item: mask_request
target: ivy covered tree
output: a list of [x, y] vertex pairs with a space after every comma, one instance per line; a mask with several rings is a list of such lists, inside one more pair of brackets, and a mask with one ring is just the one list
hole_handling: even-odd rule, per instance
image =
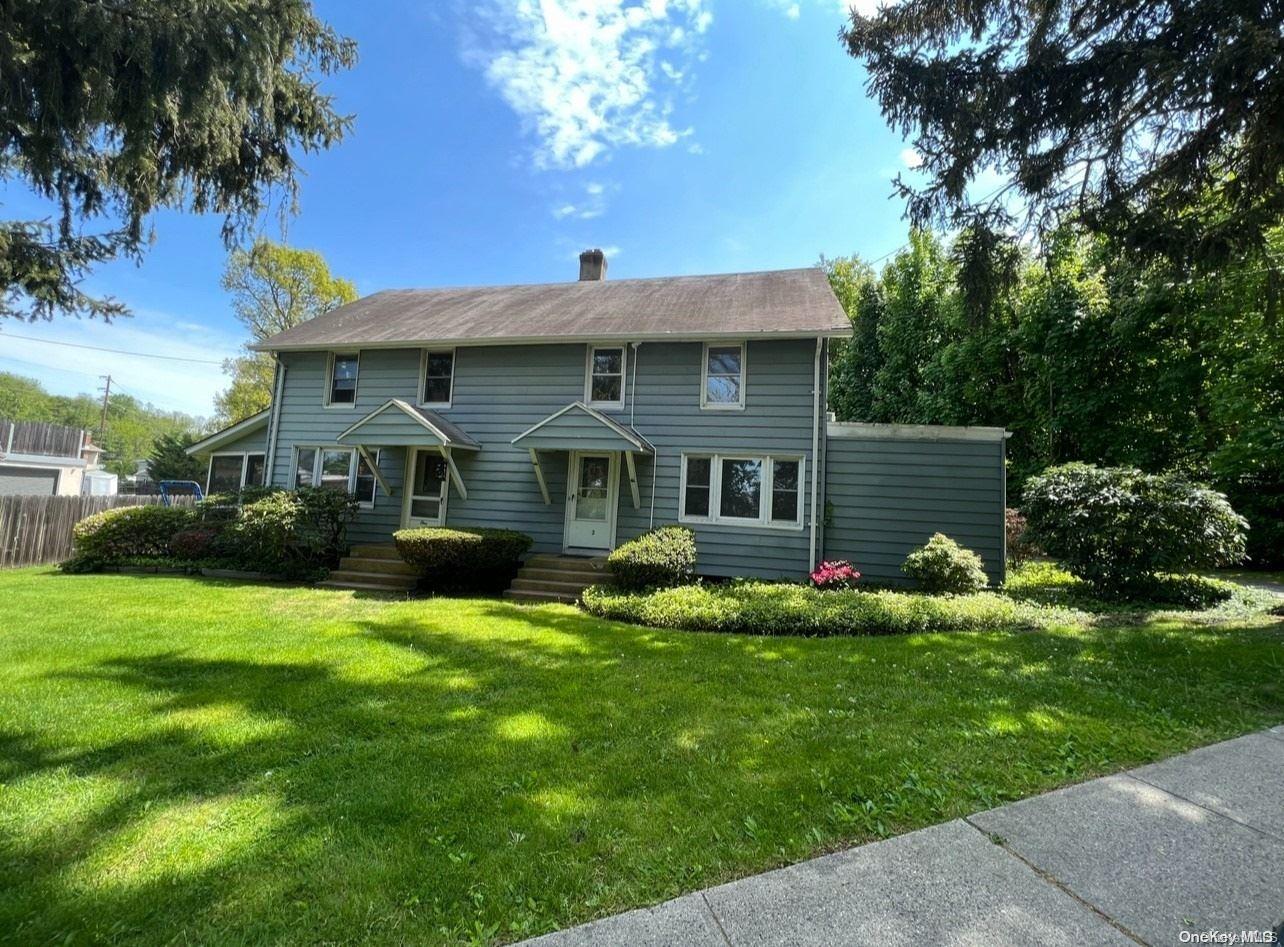
[[[848, 49], [868, 70], [868, 89], [893, 127], [913, 139], [927, 183], [918, 188], [898, 181], [915, 225], [966, 225], [993, 233], [1009, 223], [1009, 208], [1021, 206], [1044, 233], [1072, 219], [1132, 250], [1207, 267], [1260, 254], [1284, 207], [1284, 5], [1251, 0], [1152, 3], [1145, 0], [1041, 0], [1013, 4], [1000, 0], [906, 0], [882, 5], [871, 16], [854, 12], [843, 35]], [[968, 187], [990, 169], [1011, 180], [1008, 188], [975, 201]]]
[[160, 207], [221, 215], [229, 243], [276, 198], [291, 206], [296, 197], [297, 153], [333, 146], [351, 126], [315, 80], [354, 63], [356, 46], [316, 17], [309, 0], [9, 0], [0, 7], [0, 178], [21, 183], [52, 203], [56, 220], [0, 220], [0, 316], [46, 318], [60, 312], [112, 317], [125, 311], [119, 301], [87, 295], [77, 284], [95, 265], [120, 256], [140, 258], [149, 239], [148, 218]]

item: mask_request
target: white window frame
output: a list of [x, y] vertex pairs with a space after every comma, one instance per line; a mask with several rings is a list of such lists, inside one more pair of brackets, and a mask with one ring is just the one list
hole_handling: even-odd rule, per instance
[[[264, 457], [266, 476], [266, 456], [265, 451], [221, 451], [211, 453], [209, 462], [207, 466], [207, 475], [204, 487], [205, 495], [210, 495], [210, 486], [212, 478], [212, 469], [215, 457], [239, 456], [241, 460], [241, 470], [238, 490], [244, 490], [246, 486], [246, 479], [248, 472], [249, 457], [254, 456]], [[262, 486], [262, 483], [255, 486]]]
[[[417, 397], [417, 405], [421, 407], [449, 409], [453, 403], [453, 388], [457, 357], [457, 350], [453, 347], [442, 347], [438, 348], [425, 348], [421, 350], [419, 381], [419, 385]], [[451, 359], [450, 389], [446, 402], [427, 401], [425, 398], [429, 355], [450, 353]]]
[[[355, 496], [359, 453], [355, 448], [336, 444], [295, 444], [288, 483], [291, 490], [298, 489], [297, 478], [300, 450], [315, 450], [312, 472], [314, 487], [319, 488], [320, 482], [320, 467], [324, 451], [341, 451], [349, 453], [348, 494]], [[374, 509], [379, 492], [379, 485], [376, 477], [374, 496], [369, 502], [358, 498], [358, 507], [363, 510]], [[376, 449], [374, 455], [376, 469], [381, 465], [381, 449]]]
[[[731, 526], [745, 528], [800, 531], [804, 528], [804, 504], [806, 485], [805, 474], [806, 456], [795, 453], [756, 454], [751, 452], [726, 452], [691, 451], [682, 453], [680, 459], [680, 481], [678, 501], [678, 521], [683, 523]], [[761, 463], [762, 475], [760, 487], [759, 515], [755, 518], [721, 516], [722, 461], [739, 461], [743, 460]], [[772, 521], [774, 466], [776, 461], [798, 462], [799, 466], [797, 514], [793, 522]], [[710, 460], [709, 515], [704, 517], [688, 515], [685, 510], [688, 464], [688, 459], [706, 459]]]
[[[329, 351], [327, 358], [323, 395], [323, 408], [339, 410], [355, 409], [359, 398], [360, 370], [361, 354], [360, 350]], [[357, 363], [357, 375], [354, 380], [353, 401], [349, 403], [336, 403], [331, 400], [333, 391], [335, 363], [338, 356], [354, 356]]]
[[[745, 409], [747, 382], [747, 342], [704, 342], [702, 350], [700, 403], [701, 410], [718, 411], [736, 411]], [[712, 402], [708, 400], [709, 352], [710, 348], [740, 348], [739, 398], [738, 402]]]
[[[584, 404], [594, 408], [605, 409], [623, 410], [626, 401], [628, 366], [628, 345], [623, 343], [602, 343], [600, 344], [589, 344], [586, 348], [586, 364], [585, 373]], [[621, 354], [620, 389], [620, 399], [613, 401], [592, 400], [592, 388], [594, 356], [598, 350], [619, 350]]]

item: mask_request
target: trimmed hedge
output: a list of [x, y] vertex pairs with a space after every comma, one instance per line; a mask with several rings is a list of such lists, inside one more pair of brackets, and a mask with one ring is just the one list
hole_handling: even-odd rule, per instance
[[644, 593], [622, 591], [602, 586], [589, 587], [582, 596], [584, 609], [600, 617], [670, 629], [787, 636], [867, 635], [962, 631], [1013, 630], [1043, 627], [1066, 617], [1057, 611], [990, 593], [945, 597], [891, 591], [821, 590], [800, 585], [747, 581], [717, 585], [697, 584]]
[[521, 557], [533, 545], [533, 538], [520, 532], [506, 529], [426, 527], [396, 531], [394, 541], [402, 560], [420, 569], [423, 587], [439, 591], [499, 591], [507, 586], [515, 573]]
[[980, 556], [974, 552], [961, 546], [947, 535], [938, 532], [932, 535], [925, 545], [911, 552], [906, 558], [902, 566], [902, 571], [911, 578], [915, 579], [922, 590], [927, 592], [964, 594], [977, 592], [986, 587], [988, 581]]
[[165, 558], [171, 555], [170, 542], [175, 533], [186, 529], [196, 522], [196, 511], [189, 507], [168, 507], [156, 505], [115, 508], [91, 515], [78, 522], [73, 529], [73, 556], [60, 567], [69, 572], [85, 572], [120, 563], [124, 560]]
[[607, 566], [619, 588], [639, 590], [652, 587], [670, 587], [687, 581], [694, 575], [697, 558], [697, 551], [694, 531], [685, 527], [665, 526], [647, 532], [619, 546], [608, 556]]

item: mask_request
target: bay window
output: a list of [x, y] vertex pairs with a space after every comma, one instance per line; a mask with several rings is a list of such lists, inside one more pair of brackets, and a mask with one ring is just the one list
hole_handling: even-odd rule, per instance
[[689, 454], [682, 457], [680, 512], [679, 520], [684, 522], [736, 524], [798, 529], [802, 527], [802, 510], [803, 458], [795, 456], [761, 456], [724, 454]]

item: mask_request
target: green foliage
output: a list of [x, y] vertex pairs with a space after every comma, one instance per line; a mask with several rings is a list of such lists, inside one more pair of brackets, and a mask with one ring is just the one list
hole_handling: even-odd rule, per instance
[[114, 508], [86, 517], [73, 527], [73, 553], [71, 559], [61, 565], [64, 571], [75, 572], [93, 571], [104, 566], [120, 564], [124, 560], [142, 557], [166, 557], [170, 555], [170, 541], [174, 534], [192, 525], [197, 517], [195, 511], [190, 508], [143, 505]]
[[312, 577], [335, 563], [344, 550], [346, 528], [356, 514], [357, 502], [350, 494], [316, 488], [303, 488], [296, 491], [268, 490], [242, 504], [232, 520], [223, 527], [213, 545], [214, 555], [233, 567], [300, 577]]
[[533, 543], [532, 537], [516, 531], [503, 529], [426, 527], [396, 531], [393, 540], [402, 559], [421, 571], [424, 587], [437, 591], [499, 591], [507, 586], [515, 573], [519, 561]]
[[[259, 342], [357, 298], [356, 287], [351, 281], [334, 276], [320, 252], [295, 248], [260, 237], [249, 250], [237, 249], [231, 253], [222, 280], [222, 288], [231, 294], [234, 313], [248, 331], [253, 342]], [[215, 398], [218, 417], [227, 424], [267, 408], [271, 400], [274, 362], [266, 353], [248, 352], [242, 356], [226, 361], [223, 371], [232, 376], [231, 386]]]
[[[1131, 251], [1212, 268], [1262, 247], [1284, 208], [1284, 140], [1275, 132], [1284, 101], [1284, 65], [1279, 51], [1284, 14], [1274, 5], [1228, 3], [1180, 4], [1118, 3], [1085, 7], [1060, 3], [1014, 4], [993, 0], [950, 0], [935, 3], [885, 4], [869, 14], [853, 13], [844, 34], [848, 50], [867, 70], [870, 90], [892, 128], [915, 138], [921, 188], [897, 180], [914, 224], [971, 225], [973, 230], [999, 229], [1012, 219], [1008, 209], [1016, 205], [1044, 232], [1072, 217], [1123, 241]], [[977, 178], [994, 168], [1002, 169], [1008, 185], [977, 198]]]
[[742, 581], [724, 584], [696, 584], [646, 592], [623, 591], [604, 586], [591, 586], [583, 595], [584, 608], [593, 615], [661, 628], [767, 635], [814, 636], [996, 630], [1012, 630], [1042, 626], [1060, 616], [991, 592], [947, 597], [892, 591], [821, 590], [794, 584]]
[[[17, 0], [5, 6], [0, 38], [0, 125], [5, 129], [0, 174], [18, 179], [52, 204], [56, 228], [39, 221], [0, 222], [0, 316], [51, 317], [56, 311], [115, 316], [124, 310], [117, 301], [87, 296], [78, 283], [94, 265], [120, 255], [140, 257], [151, 237], [148, 218], [161, 207], [222, 215], [228, 241], [256, 220], [270, 201], [290, 207], [296, 195], [296, 153], [330, 147], [351, 127], [318, 85], [317, 78], [352, 65], [356, 47], [317, 18], [309, 0], [278, 0], [248, 5], [240, 0], [136, 0], [100, 3]], [[112, 222], [114, 229], [86, 235], [86, 224], [99, 218]]]
[[1050, 469], [1027, 485], [1024, 509], [1031, 538], [1077, 576], [1105, 590], [1121, 590], [1151, 583], [1159, 572], [1180, 572], [1235, 563], [1244, 556], [1246, 523], [1231, 507], [1224, 496], [1174, 474], [1149, 475], [1132, 468], [1105, 468], [1075, 463]]
[[988, 582], [980, 556], [941, 533], [934, 533], [926, 544], [908, 554], [902, 566], [902, 571], [917, 582], [920, 588], [928, 592], [965, 594], [980, 591]]
[[180, 530], [171, 537], [169, 543], [170, 554], [176, 561], [195, 562], [210, 558], [213, 554], [214, 546], [219, 534], [217, 530], [206, 526], [196, 528]]
[[162, 434], [153, 444], [148, 467], [151, 478], [155, 481], [171, 480], [203, 482], [207, 471], [206, 464], [198, 458], [188, 455], [186, 451], [196, 440], [195, 436], [189, 432]]
[[647, 532], [619, 546], [608, 556], [607, 565], [617, 586], [627, 589], [674, 586], [688, 580], [694, 575], [697, 559], [695, 532], [687, 527], [665, 526]]

